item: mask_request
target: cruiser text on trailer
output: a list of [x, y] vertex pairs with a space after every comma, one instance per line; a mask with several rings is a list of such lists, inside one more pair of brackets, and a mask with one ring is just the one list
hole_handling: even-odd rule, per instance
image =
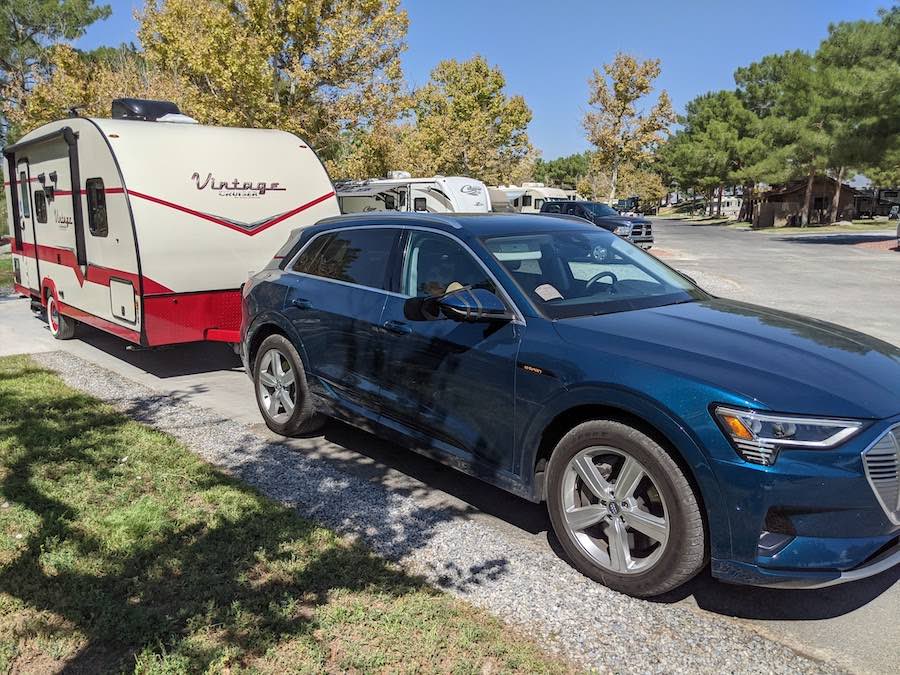
[[314, 151], [300, 139], [283, 131], [202, 126], [183, 116], [172, 103], [123, 99], [113, 103], [113, 119], [72, 118], [44, 125], [2, 150], [16, 290], [45, 307], [51, 332], [57, 338], [71, 337], [77, 321], [86, 323], [145, 347], [204, 340], [238, 342], [240, 323], [240, 287], [250, 274], [263, 268], [292, 230], [339, 213], [331, 181]]

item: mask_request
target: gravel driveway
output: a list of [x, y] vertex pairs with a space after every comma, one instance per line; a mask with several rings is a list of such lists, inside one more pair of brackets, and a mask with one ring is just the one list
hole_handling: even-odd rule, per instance
[[793, 651], [762, 636], [742, 622], [703, 614], [689, 608], [636, 600], [614, 592], [583, 577], [549, 551], [515, 544], [495, 529], [459, 517], [447, 507], [424, 507], [412, 496], [396, 494], [384, 486], [361, 479], [329, 463], [308, 458], [271, 437], [175, 397], [164, 395], [67, 353], [55, 352], [35, 355], [37, 362], [59, 373], [68, 384], [109, 402], [137, 419], [179, 438], [199, 455], [302, 514], [350, 536], [360, 537], [376, 552], [445, 589], [544, 639], [548, 647], [600, 672], [782, 673], [837, 672], [833, 667]]

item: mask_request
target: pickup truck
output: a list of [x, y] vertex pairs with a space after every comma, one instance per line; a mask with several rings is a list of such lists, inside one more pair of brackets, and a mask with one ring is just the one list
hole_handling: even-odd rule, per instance
[[585, 201], [556, 200], [545, 202], [541, 208], [541, 213], [550, 215], [555, 214], [573, 215], [589, 221], [645, 249], [649, 249], [653, 244], [652, 224], [650, 220], [640, 216], [624, 216], [605, 203]]

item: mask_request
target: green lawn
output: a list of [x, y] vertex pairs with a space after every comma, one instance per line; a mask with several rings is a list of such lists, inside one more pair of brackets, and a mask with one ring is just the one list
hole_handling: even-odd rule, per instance
[[517, 672], [566, 671], [571, 667], [543, 654], [538, 647], [483, 611], [423, 584], [365, 550], [310, 522], [203, 463], [176, 440], [130, 420], [109, 407], [70, 388], [26, 357], [0, 358], [0, 673], [75, 670], [80, 672], [135, 671], [143, 673], [376, 671]]
[[0, 254], [0, 290], [12, 288], [14, 279], [12, 263], [12, 257], [8, 254]]

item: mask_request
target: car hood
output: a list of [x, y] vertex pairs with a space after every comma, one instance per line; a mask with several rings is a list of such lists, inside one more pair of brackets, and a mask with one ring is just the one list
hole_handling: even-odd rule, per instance
[[661, 307], [556, 321], [557, 331], [565, 341], [604, 352], [604, 358], [627, 358], [699, 380], [779, 412], [881, 419], [900, 413], [900, 349], [885, 342], [836, 325], [775, 310], [724, 299], [713, 299]]

